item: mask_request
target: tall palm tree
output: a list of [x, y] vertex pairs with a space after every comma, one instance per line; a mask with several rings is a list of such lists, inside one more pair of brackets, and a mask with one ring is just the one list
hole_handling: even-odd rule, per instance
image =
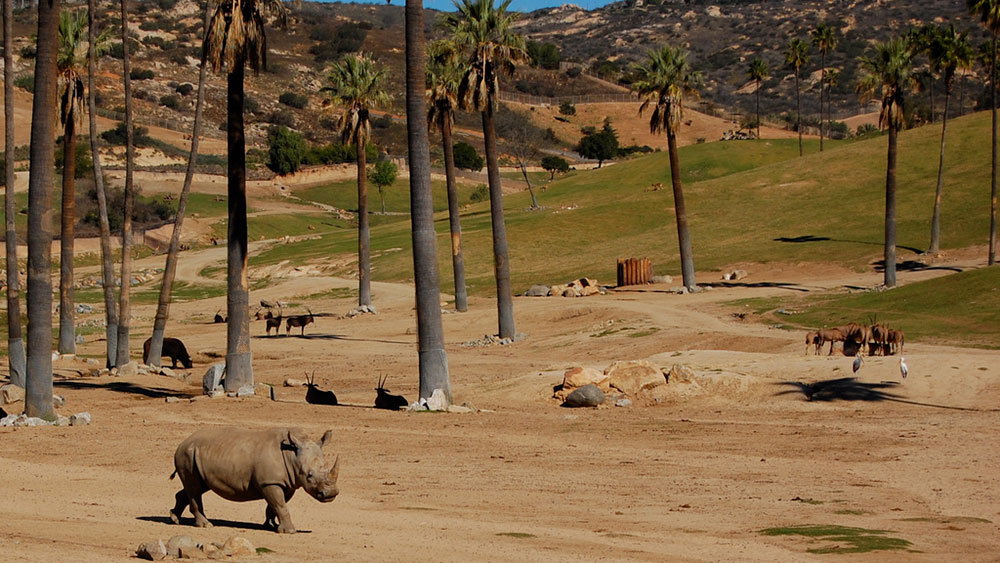
[[[73, 266], [75, 229], [75, 182], [76, 126], [84, 101], [83, 73], [86, 66], [89, 46], [84, 36], [88, 27], [89, 16], [86, 10], [64, 11], [60, 12], [58, 66], [61, 85], [60, 104], [60, 118], [64, 129], [63, 148], [62, 203], [60, 248], [60, 324], [58, 346], [59, 353], [72, 354], [76, 352], [73, 284], [74, 270]], [[102, 54], [109, 46], [110, 32], [104, 32], [97, 39], [97, 54]]]
[[[149, 349], [146, 361], [149, 365], [159, 366], [161, 362], [162, 345], [171, 301], [171, 293], [176, 271], [180, 248], [181, 233], [198, 153], [205, 94], [204, 86], [208, 67], [203, 61], [200, 66], [195, 114], [192, 133], [192, 139], [187, 168], [179, 199], [171, 238], [168, 249]], [[203, 25], [204, 33], [208, 29], [211, 5], [206, 3]]]
[[803, 154], [801, 112], [800, 89], [799, 84], [800, 72], [803, 66], [808, 63], [809, 58], [808, 49], [808, 44], [803, 40], [799, 38], [793, 38], [789, 43], [785, 52], [785, 57], [786, 65], [793, 69], [795, 79], [796, 101], [796, 127], [798, 131], [799, 148], [800, 158]]
[[826, 71], [825, 80], [827, 90], [826, 103], [826, 111], [828, 131], [828, 135], [832, 137], [832, 90], [840, 83], [841, 71], [834, 69], [830, 69]]
[[246, 65], [256, 72], [266, 67], [267, 44], [264, 27], [267, 20], [273, 18], [280, 26], [285, 23], [287, 12], [280, 0], [234, 0], [222, 2], [217, 6], [206, 31], [202, 63], [211, 65], [216, 72], [224, 68], [227, 73], [227, 144], [228, 176], [227, 291], [227, 345], [225, 386], [227, 391], [236, 391], [241, 387], [254, 384], [249, 327], [249, 293], [247, 263], [246, 169], [244, 123], [244, 77]]
[[94, 75], [97, 64], [95, 26], [94, 16], [95, 10], [95, 0], [88, 0], [88, 111], [91, 153], [93, 160], [93, 172], [98, 204], [101, 254], [102, 258], [102, 286], [105, 303], [106, 339], [106, 367], [111, 368], [115, 363], [117, 354], [118, 316], [114, 293], [114, 279], [113, 258], [107, 201], [99, 152], [96, 109], [96, 93]]
[[433, 206], [430, 175], [429, 139], [425, 103], [425, 63], [423, 9], [422, 0], [407, 0], [405, 8], [406, 84], [407, 135], [410, 172], [411, 220], [417, 314], [419, 373], [419, 393], [421, 398], [430, 397], [436, 389], [442, 390], [450, 402], [451, 394], [447, 358], [444, 346], [436, 252], [436, 233], [434, 227]]
[[55, 417], [52, 394], [52, 350], [51, 215], [53, 195], [55, 116], [57, 97], [58, 20], [61, 4], [60, 0], [39, 0], [38, 5], [38, 24], [31, 128], [28, 215], [28, 247], [27, 304], [28, 318], [27, 361], [25, 399], [25, 413], [30, 416], [51, 420]]
[[992, 119], [991, 132], [992, 143], [991, 174], [991, 197], [988, 265], [994, 265], [996, 260], [997, 226], [998, 204], [997, 181], [998, 150], [997, 133], [997, 38], [1000, 31], [1000, 0], [967, 0], [968, 6], [973, 13], [979, 17], [982, 24], [991, 33], [990, 82]]
[[332, 102], [344, 109], [340, 122], [342, 141], [355, 144], [357, 163], [358, 210], [359, 306], [371, 306], [371, 291], [370, 234], [367, 199], [366, 148], [371, 136], [370, 110], [389, 104], [391, 98], [388, 92], [388, 69], [378, 64], [370, 56], [363, 54], [349, 55], [333, 65], [328, 76]]
[[7, 321], [8, 333], [8, 362], [10, 382], [22, 388], [25, 386], [25, 355], [21, 329], [19, 267], [17, 259], [17, 236], [15, 228], [15, 217], [14, 102], [13, 27], [12, 0], [3, 0], [4, 51], [5, 139], [5, 225]]
[[459, 54], [457, 46], [451, 41], [441, 40], [430, 44], [428, 50], [427, 79], [427, 90], [428, 106], [427, 117], [428, 127], [436, 127], [441, 135], [443, 148], [449, 211], [449, 224], [452, 244], [451, 248], [455, 289], [455, 307], [458, 312], [467, 312], [467, 295], [461, 239], [460, 207], [456, 182], [452, 138], [452, 130], [454, 122], [455, 112], [458, 107], [458, 92], [463, 72], [458, 61]]
[[124, 207], [123, 211], [120, 288], [119, 315], [116, 357], [115, 366], [121, 366], [129, 362], [130, 295], [131, 273], [131, 252], [133, 244], [132, 219], [134, 204], [133, 170], [134, 164], [133, 106], [131, 88], [128, 24], [128, 0], [120, 0], [120, 18], [121, 38], [123, 46], [123, 66], [125, 109], [126, 149], [126, 173], [124, 189]]
[[939, 159], [939, 166], [932, 219], [931, 237], [928, 253], [938, 253], [940, 249], [940, 212], [942, 196], [945, 149], [950, 100], [954, 89], [956, 75], [957, 71], [971, 68], [975, 54], [972, 46], [968, 40], [967, 33], [957, 33], [952, 25], [937, 32], [928, 46], [928, 54], [932, 69], [941, 75], [944, 83], [945, 97]]
[[885, 198], [884, 283], [885, 287], [894, 287], [896, 282], [896, 170], [898, 130], [904, 125], [904, 102], [907, 91], [912, 88], [914, 83], [913, 54], [908, 41], [903, 38], [897, 38], [884, 42], [877, 42], [874, 46], [875, 52], [873, 56], [866, 56], [859, 59], [861, 71], [856, 88], [863, 102], [881, 96], [881, 109], [879, 125], [888, 129], [888, 144]]
[[836, 29], [828, 23], [820, 23], [812, 32], [812, 43], [819, 51], [821, 55], [820, 110], [821, 110], [820, 123], [820, 152], [822, 152], [824, 147], [823, 143], [824, 129], [823, 108], [824, 96], [826, 81], [826, 66], [825, 62], [827, 54], [836, 48], [839, 42], [839, 38]]
[[529, 61], [524, 38], [512, 30], [516, 15], [506, 12], [511, 0], [502, 0], [498, 6], [491, 0], [456, 0], [456, 12], [446, 15], [445, 24], [462, 50], [466, 69], [458, 90], [461, 108], [481, 112], [490, 196], [495, 276], [496, 280], [499, 334], [503, 338], [512, 338], [516, 335], [507, 241], [503, 210], [502, 183], [499, 171], [494, 115], [497, 109], [499, 92], [499, 77], [512, 77], [517, 64]]
[[685, 96], [694, 96], [701, 83], [701, 74], [691, 68], [686, 51], [666, 45], [658, 50], [650, 51], [645, 62], [634, 67], [637, 80], [632, 84], [642, 101], [639, 111], [640, 115], [650, 107], [650, 133], [665, 132], [667, 136], [672, 185], [683, 282], [685, 287], [693, 289], [696, 285], [692, 250], [682, 186], [677, 145], [677, 136], [683, 112], [683, 101]]
[[769, 68], [766, 62], [761, 57], [756, 57], [751, 62], [748, 69], [748, 78], [755, 81], [756, 110], [757, 132], [757, 138], [760, 139], [760, 129], [761, 125], [760, 110], [760, 90], [763, 82], [770, 77]]

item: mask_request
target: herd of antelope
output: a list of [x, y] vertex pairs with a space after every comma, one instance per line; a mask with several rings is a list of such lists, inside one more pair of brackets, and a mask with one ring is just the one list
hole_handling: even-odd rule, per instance
[[807, 332], [806, 338], [806, 355], [813, 348], [815, 354], [819, 355], [824, 345], [830, 343], [828, 355], [832, 355], [836, 342], [842, 343], [843, 353], [848, 356], [861, 355], [867, 352], [869, 356], [880, 355], [893, 355], [902, 353], [904, 342], [904, 334], [902, 330], [893, 329], [876, 322], [869, 325], [864, 325], [852, 322], [842, 326]]

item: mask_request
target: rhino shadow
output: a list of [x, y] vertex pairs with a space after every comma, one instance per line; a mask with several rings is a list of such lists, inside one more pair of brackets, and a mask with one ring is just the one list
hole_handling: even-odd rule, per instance
[[[215, 528], [227, 528], [273, 532], [273, 529], [263, 524], [244, 522], [213, 518], [209, 519]], [[163, 516], [137, 516], [136, 520], [170, 525], [175, 526], [169, 517]], [[186, 527], [194, 527], [194, 517], [181, 517], [181, 526]], [[300, 534], [305, 533], [313, 533], [309, 530], [297, 529], [296, 533]]]

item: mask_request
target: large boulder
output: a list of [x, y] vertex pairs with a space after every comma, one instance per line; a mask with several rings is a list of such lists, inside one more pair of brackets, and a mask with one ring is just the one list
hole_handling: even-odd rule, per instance
[[7, 384], [0, 387], [0, 405], [4, 405], [22, 401], [24, 397], [25, 392], [23, 388], [12, 384]]
[[203, 377], [203, 393], [210, 396], [213, 392], [221, 392], [223, 389], [222, 383], [225, 370], [225, 363], [219, 363], [213, 365], [208, 369]]
[[544, 297], [549, 295], [550, 286], [536, 284], [532, 286], [526, 291], [524, 295], [530, 297]]
[[684, 364], [676, 364], [672, 366], [667, 375], [667, 381], [672, 384], [677, 383], [685, 383], [683, 384], [695, 383], [695, 374], [692, 368]]
[[133, 360], [123, 365], [118, 367], [117, 375], [120, 377], [131, 378], [136, 377], [139, 373], [139, 363]]
[[578, 388], [567, 395], [563, 405], [567, 407], [596, 407], [603, 403], [605, 398], [604, 393], [595, 385], [589, 384]]
[[630, 396], [634, 396], [641, 392], [666, 384], [666, 379], [660, 369], [646, 361], [620, 361], [612, 364], [605, 372], [607, 382], [610, 387]]
[[601, 387], [601, 383], [608, 379], [603, 373], [593, 368], [577, 367], [573, 367], [565, 372], [562, 385], [564, 390], [572, 390], [590, 384]]

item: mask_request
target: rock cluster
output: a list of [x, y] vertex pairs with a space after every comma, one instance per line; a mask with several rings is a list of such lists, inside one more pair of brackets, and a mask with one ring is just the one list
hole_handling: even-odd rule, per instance
[[597, 280], [584, 277], [572, 281], [565, 284], [549, 286], [541, 285], [534, 285], [525, 292], [524, 296], [533, 297], [558, 296], [567, 297], [582, 297], [600, 294], [606, 294], [606, 290], [598, 284]]
[[347, 313], [347, 318], [353, 318], [365, 314], [373, 314], [377, 315], [378, 313], [375, 307], [371, 305], [360, 305]]
[[178, 535], [172, 537], [165, 543], [159, 539], [140, 544], [135, 551], [136, 558], [145, 560], [158, 561], [170, 558], [193, 559], [223, 559], [229, 557], [244, 557], [258, 554], [257, 550], [249, 540], [241, 536], [232, 536], [223, 542], [208, 542], [199, 544], [189, 536]]
[[[617, 361], [603, 371], [587, 367], [573, 367], [565, 371], [562, 383], [554, 388], [553, 398], [559, 400], [565, 407], [594, 407], [606, 405], [625, 407], [645, 403], [658, 403], [668, 396], [684, 397], [701, 391], [694, 373], [690, 367], [678, 364], [668, 370], [662, 369], [647, 361]], [[671, 389], [666, 389], [669, 382]]]
[[527, 335], [523, 333], [518, 333], [512, 338], [508, 337], [502, 338], [497, 335], [484, 335], [484, 337], [480, 339], [464, 342], [462, 347], [474, 347], [497, 346], [506, 346], [525, 339]]
[[37, 417], [29, 417], [24, 414], [12, 414], [0, 419], [0, 427], [25, 427], [48, 426], [83, 426], [88, 425], [91, 421], [91, 415], [85, 411], [68, 417], [61, 415], [57, 415], [55, 420], [50, 421]]

